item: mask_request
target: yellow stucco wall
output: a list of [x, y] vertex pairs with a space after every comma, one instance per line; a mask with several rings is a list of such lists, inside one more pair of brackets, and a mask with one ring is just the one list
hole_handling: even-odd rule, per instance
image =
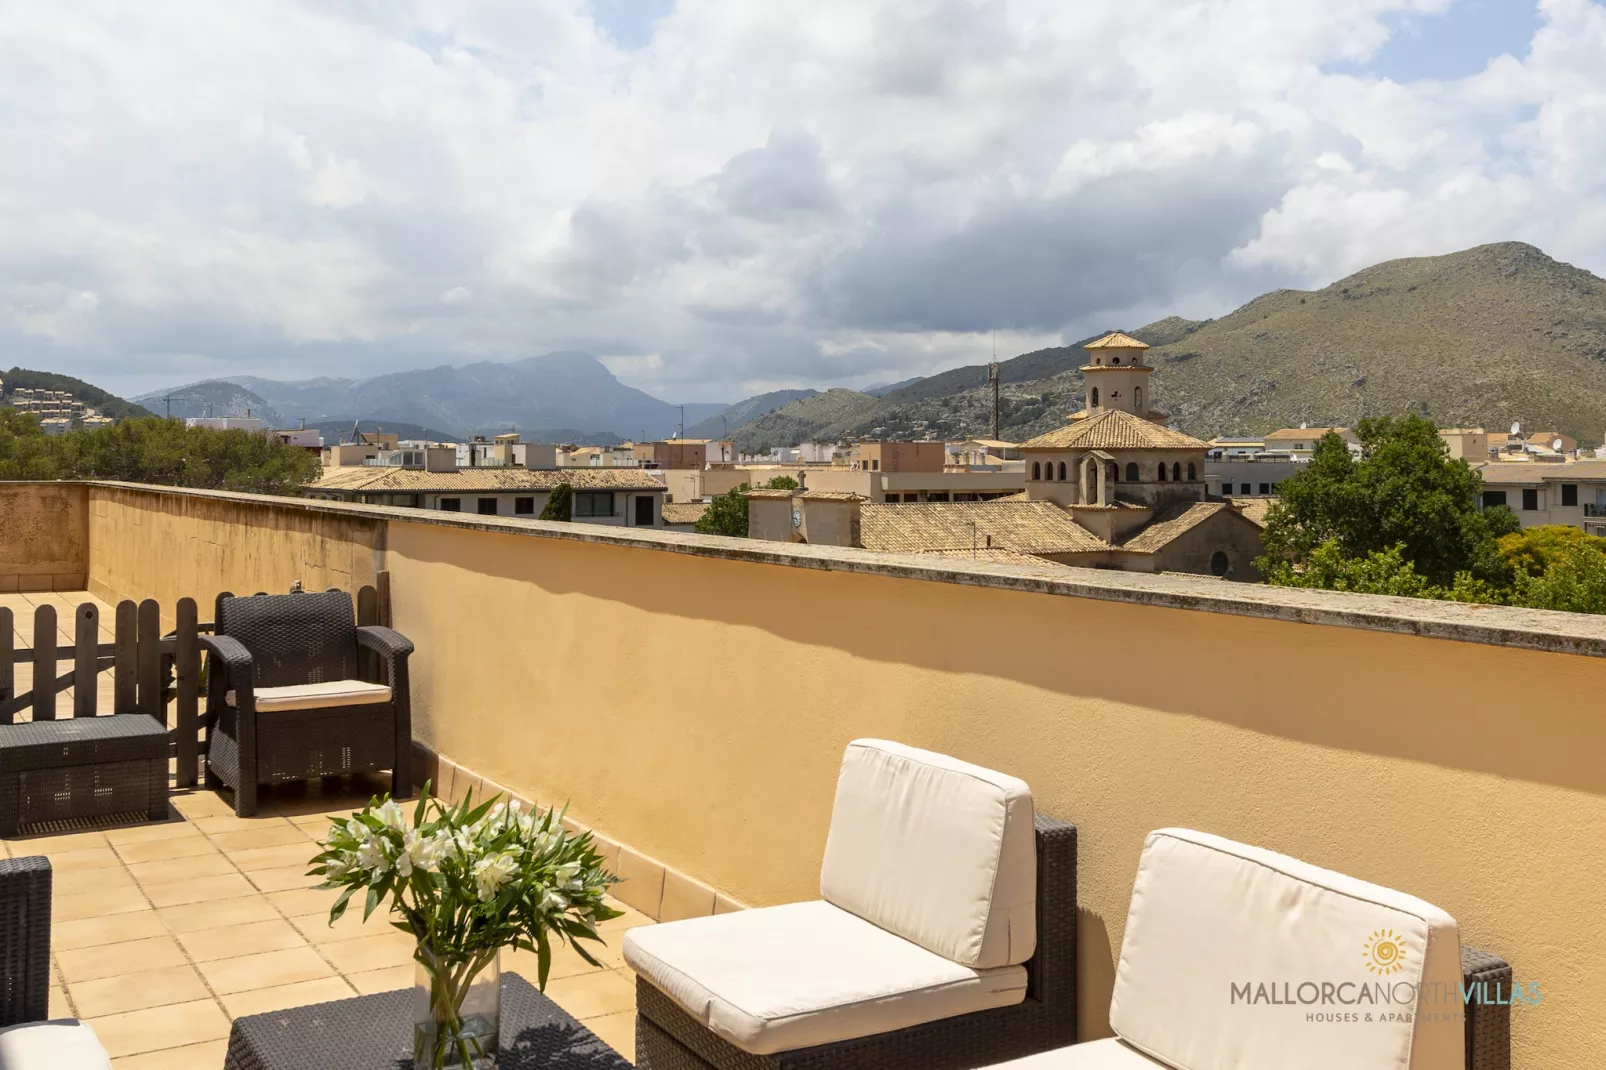
[[104, 600], [157, 598], [168, 624], [178, 598], [196, 597], [202, 620], [211, 620], [213, 600], [218, 592], [283, 592], [297, 579], [310, 591], [336, 587], [351, 591], [375, 581], [385, 522], [360, 515], [345, 515], [310, 509], [296, 498], [277, 502], [259, 497], [214, 495], [93, 485], [89, 489], [89, 591]]
[[[1428, 898], [1461, 919], [1465, 941], [1505, 956], [1545, 1000], [1513, 1011], [1518, 1070], [1597, 1066], [1606, 1035], [1595, 996], [1606, 989], [1606, 723], [1599, 708], [1606, 660], [1514, 648], [1200, 611], [474, 530], [472, 516], [411, 523], [395, 512], [93, 487], [89, 522], [91, 581], [114, 594], [172, 596], [369, 582], [376, 564], [391, 570], [394, 625], [414, 640], [414, 720], [419, 738], [476, 772], [536, 799], [571, 799], [574, 816], [621, 842], [752, 904], [813, 897], [840, 749], [854, 736], [880, 735], [953, 754], [1025, 777], [1043, 809], [1080, 827], [1081, 993], [1085, 1037], [1101, 1035], [1142, 836], [1161, 825], [1188, 825], [1263, 845]], [[981, 628], [996, 642], [952, 642]], [[687, 537], [648, 533], [643, 543]]]
[[87, 488], [80, 484], [60, 483], [0, 483], [0, 591], [71, 590], [83, 588], [88, 556]]

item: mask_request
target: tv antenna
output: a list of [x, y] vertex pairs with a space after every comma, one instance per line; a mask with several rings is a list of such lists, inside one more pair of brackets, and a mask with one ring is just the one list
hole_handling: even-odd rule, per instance
[[1000, 367], [997, 360], [996, 343], [996, 329], [992, 334], [992, 358], [988, 368], [988, 376], [992, 397], [991, 438], [996, 441], [1000, 439]]

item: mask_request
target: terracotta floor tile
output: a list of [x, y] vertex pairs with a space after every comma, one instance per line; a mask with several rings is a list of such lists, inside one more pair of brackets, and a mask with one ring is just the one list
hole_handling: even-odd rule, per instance
[[223, 1006], [232, 1018], [348, 998], [356, 994], [354, 989], [341, 977], [331, 977], [268, 988], [221, 995]]
[[635, 982], [627, 971], [607, 971], [579, 975], [567, 978], [550, 980], [545, 994], [576, 1018], [583, 1019], [634, 1009]]
[[219, 995], [295, 983], [302, 981], [334, 976], [336, 971], [309, 946], [211, 961], [198, 964], [198, 968], [211, 986]]
[[146, 910], [151, 908], [144, 895], [136, 889], [113, 888], [74, 894], [58, 894], [53, 896], [52, 915], [54, 923]]
[[125, 862], [131, 864], [178, 859], [213, 854], [216, 850], [208, 839], [192, 829], [188, 835], [117, 845], [116, 850]]
[[264, 896], [250, 895], [160, 908], [157, 912], [166, 926], [176, 934], [211, 928], [276, 919], [280, 914]]
[[211, 995], [196, 970], [187, 964], [158, 969], [145, 970], [74, 983], [67, 985], [79, 1017], [90, 1018], [179, 1003], [208, 999]]
[[57, 952], [166, 935], [167, 930], [158, 914], [154, 910], [144, 909], [139, 911], [70, 921], [54, 921], [51, 933], [51, 947]]
[[63, 872], [52, 872], [53, 894], [69, 895], [97, 891], [109, 891], [115, 889], [122, 889], [137, 897], [140, 893], [134, 880], [125, 867], [119, 865], [115, 867], [70, 870]]
[[48, 999], [47, 1014], [52, 1019], [77, 1016], [70, 1005], [65, 989], [52, 985], [48, 990]]
[[214, 834], [211, 838], [216, 845], [227, 852], [258, 849], [286, 845], [304, 846], [307, 837], [299, 830], [283, 820], [260, 828]]
[[61, 835], [23, 838], [14, 838], [8, 841], [11, 857], [18, 858], [36, 855], [49, 855], [78, 851], [107, 845], [105, 833], [93, 831]]
[[246, 877], [262, 892], [274, 892], [316, 887], [323, 879], [317, 876], [308, 876], [308, 865], [304, 862], [299, 864], [249, 871]]
[[101, 845], [78, 850], [61, 852], [50, 856], [53, 873], [59, 875], [63, 873], [122, 866], [122, 860], [109, 846]]
[[241, 871], [252, 871], [288, 867], [296, 867], [304, 874], [309, 866], [309, 860], [318, 852], [313, 844], [303, 836], [295, 842], [274, 846], [249, 849], [234, 849], [225, 851], [227, 856]]
[[[115, 1058], [214, 1040], [226, 1040], [230, 1025], [228, 1018], [216, 1001], [207, 999], [86, 1020], [110, 1055]], [[152, 1065], [172, 1066], [158, 1061]]]
[[417, 944], [410, 935], [394, 930], [390, 932], [319, 945], [319, 952], [331, 962], [341, 973], [352, 974], [390, 967], [410, 964]]
[[595, 1017], [585, 1020], [584, 1025], [606, 1044], [630, 1062], [635, 1062], [635, 1012], [631, 1010]]
[[273, 919], [200, 930], [181, 934], [176, 938], [193, 961], [200, 962], [306, 946], [307, 940], [285, 920]]
[[108, 831], [104, 834], [108, 842], [115, 846], [192, 836], [196, 830], [185, 820], [176, 820], [167, 822], [146, 824]]
[[397, 966], [345, 975], [348, 982], [361, 994], [366, 995], [392, 991], [412, 987], [415, 976], [415, 967], [411, 964], [404, 966]]
[[195, 819], [189, 823], [205, 834], [213, 836], [230, 833], [254, 831], [270, 828], [286, 826], [288, 822], [285, 818], [275, 815], [261, 815], [245, 818], [230, 814]]
[[144, 890], [152, 905], [159, 908], [190, 903], [205, 902], [237, 896], [250, 895], [254, 890], [248, 881], [240, 874], [226, 874], [165, 883], [144, 885]]
[[274, 906], [288, 916], [298, 916], [322, 911], [326, 913], [333, 905], [339, 894], [338, 890], [332, 889], [300, 888], [294, 890], [270, 892], [267, 896]]
[[[376, 910], [365, 923], [362, 918], [362, 903], [353, 902], [332, 927], [328, 922], [328, 910], [292, 917], [289, 921], [314, 945], [397, 932], [390, 923], [392, 916], [388, 911]], [[329, 904], [333, 903], [335, 895], [331, 890]]]
[[134, 940], [57, 952], [55, 956], [61, 979], [71, 985], [78, 982], [185, 964], [185, 954], [173, 938], [163, 935]]
[[214, 1070], [223, 1065], [227, 1050], [227, 1040], [223, 1039], [114, 1059], [112, 1065], [115, 1070]]
[[232, 804], [217, 793], [209, 790], [197, 790], [187, 793], [177, 793], [170, 797], [171, 806], [188, 819], [194, 819], [215, 816], [231, 816], [235, 813]]
[[213, 876], [238, 872], [228, 857], [220, 853], [212, 853], [179, 858], [134, 863], [127, 866], [128, 872], [143, 885], [167, 883], [199, 877]]

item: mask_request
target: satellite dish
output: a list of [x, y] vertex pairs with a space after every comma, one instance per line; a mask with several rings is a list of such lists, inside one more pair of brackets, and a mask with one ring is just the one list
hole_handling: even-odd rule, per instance
[[1510, 435], [1515, 436], [1519, 435], [1521, 431], [1520, 422], [1512, 422], [1510, 429]]
[[1558, 437], [1559, 438], [1554, 439], [1551, 445], [1553, 450], [1554, 451], [1559, 453], [1563, 451], [1563, 446], [1564, 444], [1562, 439]]

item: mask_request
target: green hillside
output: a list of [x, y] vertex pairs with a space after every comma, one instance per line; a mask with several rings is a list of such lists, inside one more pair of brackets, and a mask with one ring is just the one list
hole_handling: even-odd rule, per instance
[[102, 415], [118, 420], [130, 417], [145, 417], [156, 415], [144, 407], [111, 394], [77, 378], [56, 373], [38, 371], [14, 367], [0, 374], [4, 384], [0, 393], [7, 397], [17, 388], [40, 389], [68, 391], [85, 404], [98, 410]]

